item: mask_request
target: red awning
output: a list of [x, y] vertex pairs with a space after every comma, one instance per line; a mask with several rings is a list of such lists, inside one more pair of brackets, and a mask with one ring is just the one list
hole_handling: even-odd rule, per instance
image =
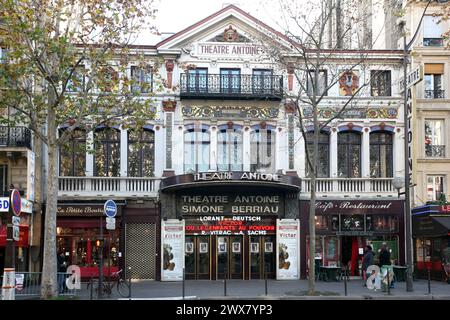
[[[29, 227], [27, 226], [21, 226], [23, 225], [19, 226], [19, 241], [15, 241], [15, 246], [20, 247], [28, 247], [29, 245]], [[0, 247], [6, 247], [7, 229], [6, 225], [1, 225], [0, 228]]]

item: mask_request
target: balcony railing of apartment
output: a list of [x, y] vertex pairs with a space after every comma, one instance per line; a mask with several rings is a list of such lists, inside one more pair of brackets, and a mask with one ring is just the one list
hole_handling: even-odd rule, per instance
[[188, 74], [181, 74], [180, 81], [180, 94], [181, 98], [189, 99], [204, 98], [237, 99], [256, 99], [281, 100], [283, 93], [283, 77], [276, 75], [230, 75], [210, 74], [204, 75], [198, 74], [194, 75]]
[[19, 126], [16, 127], [0, 126], [0, 146], [7, 147], [25, 147], [31, 150], [31, 132], [28, 128]]
[[441, 38], [424, 38], [423, 41], [423, 46], [425, 46], [438, 47], [443, 46], [443, 39]]
[[425, 93], [424, 98], [427, 99], [443, 99], [444, 97], [444, 90], [425, 90]]
[[161, 178], [149, 177], [67, 177], [59, 176], [59, 196], [73, 196], [77, 195], [84, 196], [111, 196], [115, 195], [126, 196], [132, 196], [153, 197], [157, 195]]
[[[392, 183], [393, 178], [318, 178], [316, 186], [317, 193], [348, 193], [346, 194], [374, 193], [378, 194], [383, 193], [392, 193], [397, 192]], [[302, 178], [302, 194], [309, 192], [311, 189], [310, 178]]]
[[445, 156], [445, 145], [425, 145], [425, 153], [427, 157], [431, 157], [444, 158]]

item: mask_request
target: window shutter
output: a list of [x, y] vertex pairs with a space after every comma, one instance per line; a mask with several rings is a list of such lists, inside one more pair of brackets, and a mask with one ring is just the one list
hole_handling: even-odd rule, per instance
[[432, 63], [427, 63], [426, 65], [425, 63], [424, 73], [427, 74], [444, 74], [444, 64]]

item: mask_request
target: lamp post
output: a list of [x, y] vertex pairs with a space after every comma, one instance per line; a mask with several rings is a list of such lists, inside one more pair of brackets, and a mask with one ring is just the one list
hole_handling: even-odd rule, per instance
[[408, 89], [407, 72], [409, 61], [409, 51], [415, 40], [419, 32], [420, 27], [427, 9], [432, 0], [429, 0], [422, 14], [421, 18], [413, 36], [409, 42], [407, 42], [406, 35], [406, 22], [402, 21], [400, 25], [403, 30], [403, 83], [404, 105], [404, 114], [405, 138], [404, 142], [405, 168], [405, 176], [404, 180], [405, 194], [405, 230], [407, 277], [406, 278], [406, 290], [409, 292], [413, 291], [412, 264], [413, 264], [412, 251], [411, 213], [411, 200], [410, 189], [412, 173], [412, 133], [411, 129], [412, 113], [412, 89], [410, 85]]

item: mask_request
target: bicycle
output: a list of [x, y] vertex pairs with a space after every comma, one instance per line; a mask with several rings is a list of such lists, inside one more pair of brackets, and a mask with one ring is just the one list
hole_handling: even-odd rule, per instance
[[[113, 278], [118, 278], [116, 279], [112, 279], [109, 282], [106, 278], [102, 283], [102, 293], [106, 294], [106, 295], [110, 296], [115, 285], [117, 287], [117, 291], [121, 297], [130, 297], [130, 287], [126, 280], [120, 277], [120, 273], [124, 270], [122, 269], [112, 273], [111, 276]], [[92, 279], [87, 286], [87, 290], [89, 291], [91, 284], [93, 289], [98, 295], [99, 285], [99, 279]]]

